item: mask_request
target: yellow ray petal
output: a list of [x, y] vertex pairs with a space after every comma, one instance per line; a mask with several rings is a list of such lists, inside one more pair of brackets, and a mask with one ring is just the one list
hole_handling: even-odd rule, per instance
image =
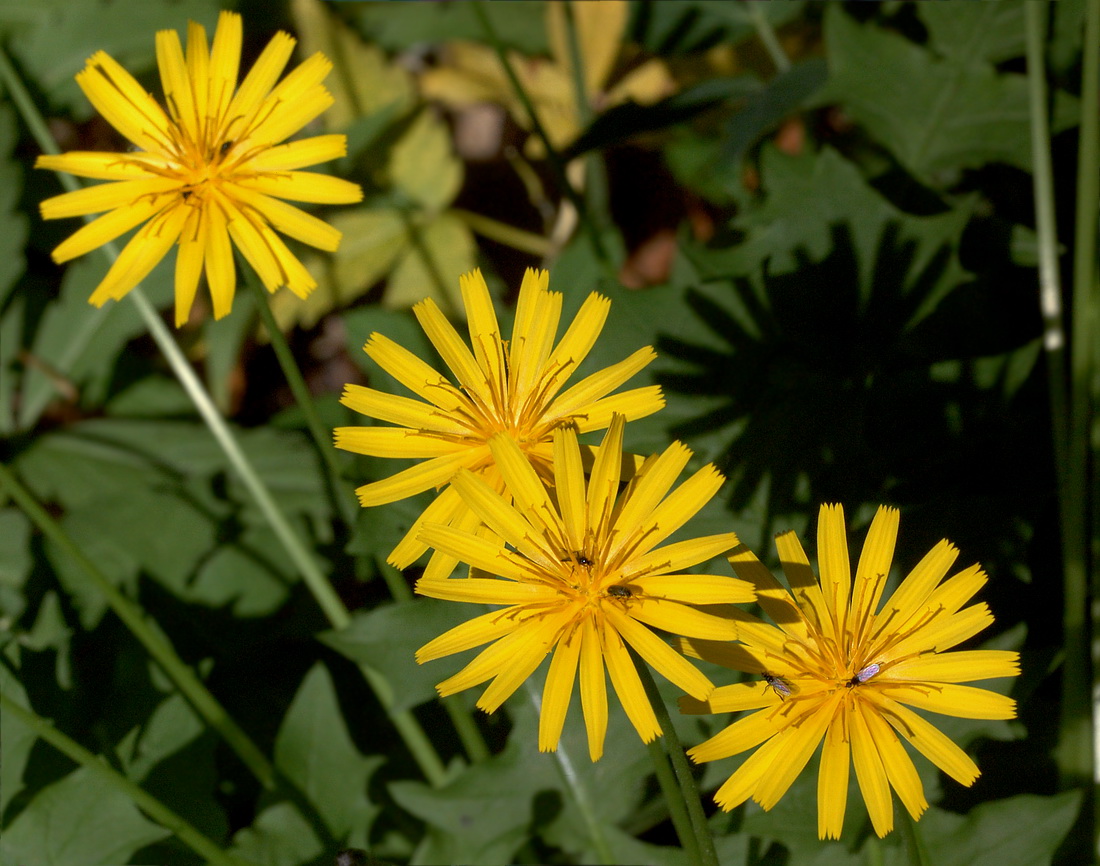
[[153, 197], [145, 197], [131, 204], [122, 206], [106, 213], [80, 228], [59, 245], [52, 253], [53, 260], [60, 264], [82, 255], [115, 239], [139, 224], [153, 217], [164, 205], [164, 200]]
[[590, 759], [595, 763], [602, 755], [608, 720], [608, 712], [602, 648], [599, 635], [592, 617], [585, 617], [581, 628], [580, 677], [580, 689], [582, 708], [585, 720]]
[[955, 684], [924, 684], [890, 683], [880, 687], [883, 694], [897, 701], [919, 708], [942, 714], [961, 718], [1002, 720], [1016, 718], [1016, 704], [1013, 699], [981, 688]]
[[[558, 344], [544, 361], [537, 366], [544, 371], [545, 392], [548, 396], [556, 393], [573, 374], [590, 352], [603, 327], [610, 309], [610, 299], [592, 292], [583, 303]], [[552, 323], [556, 329], [558, 320], [554, 318]]]
[[[316, 84], [303, 91], [300, 95], [285, 95], [276, 99], [274, 92], [257, 111], [255, 115], [257, 122], [245, 135], [248, 141], [265, 146], [282, 141], [305, 127], [335, 103], [335, 98], [323, 85]], [[283, 83], [290, 80], [289, 75]]]
[[[678, 442], [674, 442], [650, 464], [646, 468], [644, 474], [636, 478], [628, 499], [616, 519], [616, 527], [624, 541], [645, 521], [666, 495], [692, 456], [692, 451]], [[613, 545], [612, 552], [617, 549]]]
[[[253, 221], [244, 213], [238, 211], [233, 203], [223, 195], [216, 193], [213, 198], [226, 213], [228, 221], [227, 226], [231, 239], [261, 280], [269, 292], [273, 292], [288, 283], [288, 278], [281, 268], [279, 259], [270, 246], [262, 230], [264, 226], [262, 220]], [[273, 233], [269, 232], [269, 237], [275, 237]]]
[[496, 610], [483, 614], [452, 628], [430, 641], [415, 652], [415, 660], [420, 664], [480, 646], [511, 633], [530, 617], [538, 615], [538, 611], [520, 606], [503, 610]]
[[817, 551], [822, 592], [826, 605], [832, 616], [836, 633], [842, 633], [845, 627], [851, 586], [851, 575], [843, 507], [838, 504], [823, 504], [819, 511], [817, 534]]
[[565, 721], [576, 676], [582, 640], [580, 629], [571, 628], [559, 641], [553, 655], [544, 686], [539, 724], [539, 750], [543, 752], [556, 750]]
[[200, 136], [204, 138], [215, 131], [207, 128], [209, 117], [210, 119], [208, 84], [210, 73], [210, 61], [209, 46], [203, 26], [193, 21], [188, 21], [188, 30], [186, 56], [187, 72]]
[[417, 582], [415, 589], [418, 594], [437, 599], [504, 605], [556, 600], [557, 596], [553, 590], [534, 584], [510, 580], [486, 578], [467, 578], [436, 580], [426, 580], [422, 578]]
[[306, 298], [317, 286], [316, 281], [276, 233], [260, 219], [249, 213], [248, 218], [249, 223], [255, 226], [263, 240], [263, 254], [268, 258], [274, 257], [280, 273], [280, 285], [284, 285], [300, 298]]
[[433, 300], [427, 299], [413, 306], [413, 312], [434, 347], [463, 388], [467, 390], [479, 405], [483, 407], [494, 405], [486, 376], [467, 346]]
[[199, 125], [192, 90], [182, 46], [178, 34], [175, 30], [162, 30], [157, 32], [155, 40], [156, 54], [163, 90], [168, 106], [170, 116], [185, 132], [188, 139], [195, 141], [199, 139]]
[[346, 384], [340, 403], [359, 413], [378, 420], [402, 426], [457, 436], [461, 436], [471, 432], [468, 427], [454, 420], [452, 416], [443, 413], [436, 407], [419, 401], [354, 384]]
[[493, 713], [536, 670], [553, 647], [565, 623], [572, 614], [563, 612], [555, 616], [545, 616], [534, 620], [523, 628], [523, 639], [514, 643], [509, 660], [501, 668], [492, 682], [477, 701], [477, 707], [487, 713]]
[[604, 604], [603, 613], [625, 641], [637, 651], [639, 655], [664, 677], [678, 686], [690, 695], [704, 701], [715, 688], [706, 676], [655, 634], [628, 616], [621, 613], [611, 604]]
[[[696, 472], [658, 505], [638, 526], [633, 538], [632, 553], [636, 556], [651, 550], [683, 526], [703, 508], [720, 488], [724, 478], [712, 465], [708, 464]], [[739, 543], [732, 532], [721, 536], [732, 540], [722, 552]], [[623, 528], [624, 532], [629, 531], [620, 517], [616, 525]]]
[[649, 743], [659, 736], [661, 731], [655, 715], [630, 656], [618, 632], [602, 623], [600, 631], [603, 645], [604, 657], [614, 690], [618, 696], [629, 719], [644, 742]]
[[691, 637], [682, 637], [674, 640], [674, 645], [686, 655], [704, 660], [733, 670], [759, 674], [770, 668], [764, 660], [765, 655], [757, 648], [727, 641], [702, 639]]
[[941, 540], [918, 564], [902, 582], [877, 616], [876, 637], [885, 628], [895, 628], [901, 623], [906, 621], [920, 608], [947, 573], [958, 554], [958, 550], [949, 541]]
[[189, 216], [181, 233], [177, 254], [175, 276], [175, 324], [178, 329], [188, 320], [204, 265], [206, 244], [206, 229], [207, 221], [203, 216], [203, 210], [195, 209]]
[[695, 715], [702, 714], [714, 714], [771, 707], [778, 703], [776, 695], [766, 682], [760, 680], [717, 687], [706, 701], [700, 702], [689, 696], [679, 698], [679, 706], [682, 713]]
[[90, 303], [100, 307], [107, 299], [119, 299], [145, 278], [157, 263], [163, 258], [179, 236], [184, 222], [188, 214], [186, 208], [174, 208], [160, 214], [148, 222], [133, 236], [89, 299]]
[[914, 630], [910, 636], [889, 646], [889, 654], [900, 657], [913, 653], [948, 650], [983, 630], [993, 623], [993, 617], [986, 603], [979, 603], [951, 616], [936, 609], [930, 612], [931, 620], [921, 628]]
[[537, 377], [543, 375], [544, 387], [548, 393], [553, 394], [543, 372], [543, 365], [550, 352], [560, 316], [561, 294], [547, 292], [549, 271], [527, 268], [524, 274], [518, 297], [512, 335], [508, 346], [509, 356], [509, 384], [513, 398], [520, 394], [530, 393], [535, 386]]
[[585, 542], [585, 486], [581, 456], [575, 432], [567, 428], [555, 431], [553, 445], [553, 468], [556, 494], [568, 546], [573, 551], [583, 551]]
[[818, 825], [818, 835], [820, 839], [839, 839], [842, 831], [848, 791], [850, 755], [849, 736], [847, 732], [847, 714], [842, 712], [837, 714], [826, 733], [822, 750], [817, 793]]
[[863, 711], [863, 702], [854, 701], [847, 704], [847, 721], [851, 739], [851, 750], [858, 783], [876, 834], [882, 839], [893, 829], [893, 807], [886, 772]]
[[452, 527], [446, 527], [435, 524], [425, 524], [420, 536], [431, 545], [489, 573], [517, 581], [527, 581], [533, 586], [546, 582], [543, 570], [535, 567], [523, 557], [505, 549], [498, 543]]
[[852, 596], [851, 614], [856, 641], [860, 641], [866, 637], [875, 611], [878, 605], [890, 571], [899, 524], [899, 510], [880, 505], [873, 519], [863, 546], [857, 568]]
[[259, 172], [286, 171], [310, 166], [347, 156], [347, 137], [342, 134], [326, 134], [297, 140], [263, 149], [249, 161], [249, 167]]
[[763, 778], [770, 772], [777, 761], [781, 761], [786, 746], [786, 742], [793, 728], [788, 727], [768, 740], [751, 755], [742, 764], [717, 791], [714, 797], [716, 803], [723, 811], [729, 811], [741, 804], [751, 796]]
[[506, 498], [498, 494], [474, 474], [465, 469], [453, 479], [452, 484], [469, 507], [490, 527], [521, 554], [542, 568], [552, 572], [556, 570], [561, 557], [547, 543], [545, 536], [532, 526]]
[[209, 115], [217, 129], [222, 128], [226, 110], [230, 104], [237, 82], [242, 42], [242, 25], [241, 18], [238, 14], [222, 10], [218, 20], [210, 58], [207, 104]]
[[[462, 513], [470, 513], [455, 490], [449, 486], [441, 491], [415, 520], [404, 536], [387, 557], [387, 561], [399, 569], [407, 568], [428, 549], [428, 545], [420, 541], [418, 537], [424, 525], [428, 523], [437, 523], [445, 525], [455, 525]], [[453, 562], [450, 569], [438, 576], [447, 577], [453, 569]], [[474, 521], [481, 522], [475, 515]], [[429, 576], [427, 570], [424, 576]]]
[[[230, 138], [242, 137], [238, 134], [250, 125], [250, 119], [273, 86], [289, 60], [296, 41], [285, 32], [280, 31], [272, 38], [246, 76], [230, 103], [225, 115], [229, 124], [223, 136]], [[218, 47], [216, 34], [215, 45], [215, 53]], [[219, 35], [221, 30], [221, 19], [219, 25]]]
[[588, 527], [597, 536], [601, 528], [606, 528], [609, 524], [612, 509], [617, 495], [621, 471], [622, 436], [625, 422], [622, 416], [616, 416], [609, 427], [598, 450], [589, 480], [587, 495]]
[[635, 352], [625, 360], [604, 369], [587, 377], [556, 398], [547, 409], [545, 416], [547, 423], [556, 423], [575, 415], [582, 415], [587, 406], [606, 395], [627, 381], [656, 358], [656, 354], [649, 346]]
[[636, 619], [671, 633], [705, 640], [730, 641], [738, 637], [735, 623], [730, 619], [699, 610], [693, 607], [664, 599], [643, 597], [630, 599], [627, 603], [629, 612]]
[[867, 691], [865, 698], [880, 708], [887, 721], [917, 750], [943, 771], [964, 786], [970, 786], [980, 776], [980, 771], [972, 759], [945, 734], [922, 717], [897, 702], [874, 691]]
[[699, 605], [730, 603], [746, 603], [755, 600], [755, 594], [750, 584], [737, 578], [718, 575], [677, 574], [664, 574], [633, 579], [632, 584], [642, 589], [645, 599], [659, 598]]
[[734, 533], [724, 533], [717, 535], [707, 536], [676, 542], [649, 552], [630, 561], [622, 570], [624, 577], [639, 577], [651, 573], [675, 573], [725, 553], [739, 543]]
[[63, 154], [38, 156], [35, 162], [35, 168], [46, 169], [63, 172], [81, 177], [109, 180], [148, 179], [153, 177], [143, 163], [120, 153], [81, 151], [71, 151]]
[[811, 712], [803, 712], [801, 724], [791, 724], [782, 760], [776, 760], [770, 773], [762, 779], [754, 794], [754, 799], [767, 811], [775, 806], [807, 764], [832, 721], [843, 696], [840, 692], [834, 692], [833, 696]]
[[278, 231], [293, 238], [316, 248], [331, 252], [338, 248], [342, 233], [328, 224], [292, 205], [229, 181], [224, 181], [222, 185], [226, 194], [238, 201], [240, 205], [254, 209]]
[[228, 314], [231, 309], [236, 283], [236, 274], [226, 217], [218, 207], [205, 208], [209, 225], [206, 237], [206, 247], [204, 253], [204, 265], [215, 318], [219, 319]]
[[139, 148], [148, 151], [167, 151], [171, 149], [171, 137], [168, 118], [158, 104], [124, 68], [103, 51], [98, 51], [89, 58], [84, 69], [76, 75], [76, 81], [97, 111], [116, 129]]
[[494, 677], [512, 658], [517, 644], [522, 644], [526, 639], [531, 629], [536, 626], [537, 622], [528, 621], [525, 625], [493, 643], [480, 652], [472, 661], [456, 674], [437, 684], [437, 692], [444, 697], [478, 685]]
[[500, 396], [500, 403], [503, 404], [504, 385], [506, 374], [501, 334], [487, 285], [479, 269], [460, 276], [460, 289], [466, 314], [471, 344], [476, 364], [482, 375], [488, 380], [490, 392]]
[[878, 675], [884, 680], [901, 680], [958, 683], [1002, 677], [1016, 676], [1020, 673], [1019, 654], [1013, 651], [987, 650], [973, 650], [918, 656], [890, 666]]
[[376, 363], [403, 385], [418, 396], [451, 414], [468, 405], [457, 389], [433, 368], [399, 344], [379, 333], [372, 333], [364, 347], [364, 352]]
[[774, 735], [788, 724], [788, 720], [778, 714], [765, 712], [756, 712], [740, 719], [709, 739], [691, 748], [688, 753], [693, 761], [700, 763], [726, 758], [754, 748]]
[[872, 709], [868, 708], [863, 715], [881, 758], [888, 780], [915, 822], [927, 810], [928, 804], [923, 792], [923, 786], [912, 761], [891, 728], [883, 718]]
[[48, 198], [41, 202], [40, 209], [43, 219], [56, 219], [98, 213], [119, 208], [130, 208], [143, 199], [155, 204], [158, 210], [178, 198], [179, 182], [173, 179], [147, 178], [139, 180], [127, 180], [94, 185]]
[[646, 417], [662, 409], [665, 405], [661, 387], [654, 385], [629, 390], [600, 399], [589, 405], [584, 410], [583, 415], [577, 415], [573, 418], [578, 432], [583, 433], [605, 428], [614, 414], [621, 414], [629, 421]]
[[335, 429], [335, 447], [368, 456], [404, 458], [429, 458], [468, 452], [468, 447], [463, 444], [420, 433], [416, 430], [392, 427], [341, 427]]
[[361, 201], [363, 196], [361, 187], [357, 184], [335, 177], [315, 172], [287, 171], [280, 171], [237, 180], [238, 186], [263, 194], [281, 199], [323, 204], [345, 204]]
[[[771, 573], [744, 544], [739, 544], [727, 558], [738, 577], [751, 584], [756, 592], [757, 602], [768, 616], [786, 633], [801, 640], [807, 636], [807, 625], [801, 612], [795, 604], [787, 589], [780, 584]], [[758, 631], [752, 628], [754, 634]]]
[[807, 557], [795, 533], [789, 531], [778, 535], [775, 539], [781, 565], [791, 587], [793, 597], [804, 616], [828, 639], [835, 640], [836, 636], [833, 624], [824, 601], [820, 586], [812, 571]]
[[387, 478], [357, 488], [356, 492], [364, 508], [396, 501], [448, 482], [458, 470], [488, 454], [487, 447], [465, 449], [450, 455], [433, 458], [397, 473]]

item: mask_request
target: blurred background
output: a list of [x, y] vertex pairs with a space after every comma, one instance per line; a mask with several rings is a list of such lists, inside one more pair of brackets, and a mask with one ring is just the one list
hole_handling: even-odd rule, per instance
[[[303, 302], [283, 290], [271, 302], [328, 427], [365, 422], [337, 403], [346, 382], [405, 393], [360, 351], [373, 330], [436, 362], [408, 307], [426, 296], [461, 318], [458, 275], [480, 266], [506, 323], [525, 268], [545, 266], [569, 316], [593, 290], [612, 297], [612, 315], [588, 363], [593, 370], [652, 344], [660, 358], [632, 383], [662, 385], [667, 409], [626, 427], [627, 448], [646, 455], [679, 438], [729, 477], [724, 489], [689, 528], [694, 535], [731, 530], [774, 566], [773, 534], [793, 528], [811, 545], [819, 503], [843, 502], [856, 550], [879, 502], [902, 509], [895, 580], [944, 536], [990, 575], [982, 599], [997, 616], [985, 645], [1022, 651], [1023, 676], [989, 685], [1019, 700], [1017, 722], [946, 721], [941, 727], [975, 757], [984, 775], [966, 790], [917, 760], [933, 808], [920, 823], [930, 864], [1086, 863], [1093, 857], [1089, 569], [1098, 547], [1095, 477], [1098, 334], [1094, 258], [1074, 261], [1089, 193], [1078, 162], [1096, 172], [1096, 141], [1079, 146], [1087, 1], [1019, 2], [832, 3], [638, 0], [634, 2], [243, 2], [246, 69], [277, 29], [298, 38], [296, 61], [322, 50], [332, 61], [333, 106], [307, 133], [346, 132], [349, 155], [325, 169], [363, 185], [363, 204], [316, 211], [345, 234], [336, 254], [301, 253], [321, 287]], [[492, 717], [476, 716], [493, 757], [470, 764], [432, 689], [468, 657], [415, 666], [412, 651], [469, 613], [442, 602], [390, 600], [394, 585], [412, 586], [383, 560], [428, 499], [363, 511], [333, 495], [249, 294], [239, 290], [231, 316], [215, 323], [203, 294], [177, 339], [354, 618], [339, 635], [329, 628], [126, 300], [95, 310], [86, 300], [107, 266], [95, 253], [60, 268], [48, 256], [76, 221], [41, 222], [37, 202], [61, 191], [53, 174], [30, 169], [38, 149], [5, 92], [0, 114], [0, 454], [76, 545], [153, 619], [241, 725], [312, 798], [309, 805], [265, 792], [185, 703], [59, 545], [43, 536], [15, 503], [0, 501], [0, 685], [233, 852], [261, 866], [328, 864], [347, 845], [386, 861], [424, 863], [593, 862], [587, 829], [552, 757], [536, 752], [534, 699], [522, 690]], [[105, 49], [160, 99], [153, 33], [199, 21], [212, 33], [221, 4], [207, 0], [9, 0], [0, 4], [2, 46], [63, 150], [125, 150], [126, 142], [94, 112], [72, 79], [92, 52]], [[0, 755], [0, 849], [7, 864], [202, 863], [126, 799], [102, 794], [34, 733], [6, 722]], [[722, 864], [909, 863], [900, 841], [875, 841], [854, 782], [843, 841], [816, 839], [816, 773], [808, 770], [772, 813], [750, 805], [713, 819]], [[603, 761], [589, 766], [576, 703], [563, 741], [622, 862], [683, 864], [644, 749], [618, 711]], [[426, 785], [355, 666], [378, 669], [394, 687], [396, 708], [414, 711], [450, 768], [445, 787]], [[1036, 158], [1050, 155], [1055, 242], [1036, 231]], [[390, 474], [392, 462], [342, 456], [345, 479], [361, 484]], [[170, 320], [172, 256], [147, 279], [144, 290]], [[1046, 245], [1063, 310], [1043, 313], [1037, 269]], [[678, 718], [685, 743], [701, 742], [729, 719]], [[709, 793], [734, 769], [729, 760], [697, 770]], [[1043, 330], [1060, 332], [1068, 349], [1044, 350]], [[1037, 114], [1049, 122], [1049, 138], [1031, 139]]]

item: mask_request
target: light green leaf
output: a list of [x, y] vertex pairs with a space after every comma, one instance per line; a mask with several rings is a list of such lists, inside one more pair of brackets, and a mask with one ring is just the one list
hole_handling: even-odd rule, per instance
[[[13, 797], [23, 789], [23, 774], [32, 748], [38, 736], [18, 719], [0, 712], [0, 726], [4, 735], [0, 738], [0, 815], [3, 815]], [[0, 665], [0, 691], [19, 706], [30, 709], [25, 689], [13, 674], [6, 662]]]
[[473, 235], [465, 223], [451, 213], [444, 213], [423, 227], [413, 227], [411, 230], [419, 233], [418, 242], [409, 243], [390, 278], [384, 298], [386, 306], [393, 308], [409, 307], [428, 297], [432, 298], [446, 311], [456, 313], [463, 309], [458, 278], [476, 266], [476, 245]]
[[4, 833], [0, 845], [1, 860], [6, 863], [27, 863], [36, 866], [114, 866], [128, 861], [136, 851], [170, 835], [169, 831], [147, 820], [128, 797], [85, 768], [81, 768], [40, 791]]
[[960, 64], [998, 63], [1024, 54], [1025, 23], [1023, 3], [968, 3], [956, 4], [928, 3], [916, 4], [915, 11], [929, 31], [929, 44], [937, 52]]
[[354, 844], [365, 843], [371, 823], [381, 810], [367, 798], [367, 784], [370, 777], [385, 760], [379, 756], [364, 757], [355, 746], [348, 733], [330, 674], [322, 663], [317, 663], [305, 677], [281, 725], [275, 746], [275, 765], [311, 802], [336, 838]]
[[408, 128], [403, 136], [393, 147], [389, 169], [390, 180], [396, 189], [430, 212], [437, 212], [451, 203], [461, 186], [463, 178], [463, 163], [454, 155], [450, 132], [445, 123], [431, 111], [422, 111]]
[[252, 824], [235, 835], [231, 853], [256, 866], [300, 866], [314, 862], [323, 852], [323, 846], [310, 825], [295, 807], [286, 801], [265, 809]]

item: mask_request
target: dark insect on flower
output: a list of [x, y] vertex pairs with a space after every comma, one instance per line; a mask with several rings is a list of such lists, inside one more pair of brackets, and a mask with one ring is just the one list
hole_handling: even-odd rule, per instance
[[852, 688], [861, 685], [879, 673], [881, 666], [877, 663], [872, 663], [861, 670], [852, 677], [847, 683], [847, 688]]
[[622, 585], [613, 585], [607, 588], [607, 594], [613, 597], [625, 599], [633, 597], [633, 591], [630, 587]]
[[779, 696], [782, 701], [792, 694], [792, 685], [782, 677], [763, 672], [762, 676], [768, 686]]
[[233, 140], [225, 140], [220, 146], [219, 152], [222, 155], [226, 154], [232, 147], [234, 143]]
[[585, 568], [589, 568], [595, 563], [580, 552], [575, 552], [574, 557], [577, 564]]

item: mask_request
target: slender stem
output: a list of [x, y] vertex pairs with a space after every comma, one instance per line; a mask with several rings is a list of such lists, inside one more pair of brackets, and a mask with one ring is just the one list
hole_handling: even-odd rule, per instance
[[76, 562], [106, 600], [113, 611], [175, 684], [199, 714], [214, 730], [218, 731], [266, 789], [275, 788], [273, 768], [267, 758], [177, 654], [163, 634], [148, 623], [142, 609], [123, 595], [48, 514], [9, 468], [0, 463], [0, 486], [32, 520], [42, 532]]
[[[1049, 146], [1044, 53], [1045, 25], [1050, 6], [1046, 3], [1025, 3], [1026, 35], [1032, 144], [1032, 164], [1040, 263], [1039, 270], [1041, 308], [1044, 319], [1044, 347], [1047, 357], [1056, 476], [1060, 515], [1064, 592], [1063, 616], [1065, 659], [1062, 669], [1062, 694], [1059, 742], [1055, 755], [1063, 787], [1076, 788], [1093, 776], [1090, 652], [1088, 608], [1088, 581], [1077, 530], [1085, 506], [1072, 480], [1073, 470], [1069, 463], [1070, 437], [1065, 341], [1058, 263], [1053, 177]], [[1078, 826], [1083, 838], [1092, 834], [1087, 825]], [[1091, 810], [1084, 810], [1081, 819], [1091, 824]]]
[[[350, 614], [297, 534], [290, 525], [268, 489], [240, 447], [236, 439], [166, 326], [141, 290], [139, 285], [127, 294], [137, 308], [151, 335], [204, 421], [268, 521], [331, 625], [338, 630], [345, 629], [351, 620]], [[395, 712], [392, 687], [379, 672], [363, 667], [361, 671], [431, 785], [438, 787], [444, 782], [445, 772], [442, 762], [423, 729], [410, 711]], [[43, 119], [4, 54], [0, 50], [0, 76], [8, 86], [27, 125], [43, 152], [57, 154], [59, 149]], [[111, 262], [117, 259], [117, 250], [112, 243], [100, 248]], [[61, 175], [62, 182], [68, 190], [81, 188], [77, 180]]]
[[523, 252], [542, 257], [550, 253], [551, 245], [549, 240], [541, 235], [523, 230], [499, 221], [487, 216], [459, 208], [452, 208], [448, 211], [463, 222], [473, 231], [489, 239]]
[[[601, 863], [609, 866], [618, 862], [604, 833], [603, 826], [596, 816], [596, 810], [586, 786], [577, 773], [566, 746], [559, 741], [558, 747], [552, 753], [559, 770], [586, 826], [589, 838]], [[524, 687], [537, 715], [541, 714], [542, 706], [541, 695], [529, 677], [524, 683]]]
[[471, 712], [464, 704], [460, 695], [453, 695], [438, 699], [452, 721], [463, 747], [472, 763], [476, 764], [484, 761], [490, 757], [490, 752], [487, 744]]
[[255, 272], [249, 267], [241, 267], [245, 281], [253, 292], [259, 312], [279, 364], [297, 404], [303, 413], [316, 450], [326, 469], [327, 486], [336, 511], [349, 528], [353, 523], [356, 512], [353, 494], [343, 480], [343, 470], [337, 459], [337, 454], [330, 434], [322, 423], [314, 401], [288, 343], [271, 310], [266, 291]]
[[[584, 56], [582, 50], [579, 36], [575, 3], [569, 0], [561, 5], [565, 16], [571, 70], [578, 117], [582, 128], [587, 128], [595, 116], [591, 102]], [[590, 151], [581, 157], [585, 172], [584, 190], [586, 195], [587, 211], [593, 218], [602, 220], [607, 211], [608, 193], [608, 183], [605, 168], [599, 153]]]
[[930, 866], [931, 860], [916, 822], [904, 807], [897, 806], [895, 810], [901, 813], [900, 824], [908, 859], [910, 866]]
[[175, 834], [180, 840], [209, 863], [218, 866], [243, 866], [244, 861], [226, 852], [184, 819], [135, 783], [113, 769], [98, 757], [55, 728], [53, 724], [27, 709], [5, 694], [0, 693], [0, 708], [18, 720], [59, 751], [97, 776], [106, 784], [124, 794], [138, 807], [161, 825]]
[[753, 22], [760, 40], [764, 46], [777, 70], [781, 74], [790, 69], [791, 63], [780, 43], [774, 29], [763, 10], [763, 4], [751, 1], [748, 5]]
[[549, 164], [562, 193], [576, 209], [582, 225], [602, 266], [614, 277], [609, 256], [598, 229], [593, 222], [582, 198], [573, 187], [567, 176], [564, 162], [551, 141], [527, 92], [515, 71], [490, 17], [483, 7], [484, 0], [475, 0], [471, 6], [500, 62], [515, 94], [523, 106], [528, 116], [533, 130], [544, 146]]
[[665, 746], [661, 740], [656, 739], [646, 745], [657, 781], [678, 837], [690, 863], [695, 864], [701, 863], [701, 855], [698, 842], [692, 829], [691, 820], [668, 758]]
[[[1100, 403], [1100, 394], [1091, 393], [1100, 359], [1100, 283], [1097, 272], [1097, 233], [1100, 202], [1100, 93], [1100, 0], [1087, 0], [1083, 48], [1074, 253], [1070, 382], [1071, 416], [1068, 452], [1069, 478], [1067, 483], [1070, 505], [1079, 504], [1071, 518], [1074, 522], [1071, 541], [1079, 559], [1077, 569], [1088, 583], [1094, 600], [1100, 597], [1100, 569], [1094, 556], [1090, 558], [1089, 525], [1100, 519], [1100, 502], [1096, 490], [1096, 479], [1100, 466], [1090, 465], [1089, 430]], [[1093, 607], [1090, 621], [1092, 654], [1092, 726], [1095, 737], [1100, 731], [1100, 650], [1095, 637], [1100, 631], [1100, 613]], [[1092, 833], [1100, 824], [1100, 792], [1096, 789], [1100, 774], [1100, 750], [1094, 741], [1092, 753]]]
[[698, 847], [700, 863], [704, 866], [719, 866], [712, 836], [702, 806], [701, 798], [693, 777], [686, 755], [677, 735], [666, 707], [647, 665], [635, 656], [634, 661], [663, 733], [667, 750], [678, 784], [678, 792], [687, 811], [693, 835]]

